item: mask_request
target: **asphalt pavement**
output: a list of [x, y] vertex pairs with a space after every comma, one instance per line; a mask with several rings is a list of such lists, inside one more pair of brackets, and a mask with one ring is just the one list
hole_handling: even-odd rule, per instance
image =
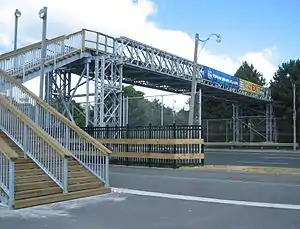
[[178, 169], [134, 168], [118, 166], [111, 166], [110, 178], [111, 186], [115, 188], [113, 193], [101, 196], [18, 210], [12, 211], [0, 206], [0, 228], [7, 229], [24, 228], [39, 229], [43, 228], [52, 229], [60, 228], [71, 229], [99, 229], [103, 228], [108, 229], [180, 229], [184, 228], [189, 229], [199, 228], [212, 229], [220, 228], [229, 229], [280, 229], [284, 228], [295, 229], [300, 228], [300, 176], [241, 173]]
[[296, 168], [300, 168], [300, 151], [295, 153], [291, 151], [264, 151], [266, 150], [258, 151], [253, 151], [247, 150], [249, 151], [227, 150], [211, 150], [205, 150], [205, 164], [210, 165], [228, 165], [251, 166], [264, 166], [281, 167]]
[[300, 176], [285, 176], [265, 174], [257, 174], [213, 171], [191, 170], [177, 169], [179, 170], [169, 169], [143, 168], [139, 167], [133, 168], [120, 166], [112, 166], [110, 172], [111, 187], [123, 188], [163, 193], [182, 195], [242, 201], [254, 201], [285, 204], [296, 204], [300, 205]]

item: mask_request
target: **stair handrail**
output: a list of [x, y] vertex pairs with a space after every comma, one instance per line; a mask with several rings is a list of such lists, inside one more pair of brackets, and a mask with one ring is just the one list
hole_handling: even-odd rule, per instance
[[[0, 55], [0, 60], [2, 60], [10, 58], [20, 54], [24, 54], [25, 53], [36, 49], [41, 48], [41, 42], [37, 42], [32, 44], [31, 44], [20, 48]], [[63, 37], [64, 39], [66, 35], [61, 35], [54, 38], [46, 40], [46, 45], [52, 43], [54, 43], [61, 40]]]
[[[60, 143], [49, 135], [35, 123], [26, 115], [16, 108], [4, 95], [0, 95], [0, 104], [4, 107], [0, 110], [4, 109], [8, 111], [18, 120], [19, 120], [22, 126], [22, 133], [25, 135], [21, 137], [16, 135], [15, 130], [7, 130], [15, 127], [11, 124], [6, 127], [5, 128], [5, 124], [1, 124], [2, 131], [9, 135], [23, 149], [25, 154], [31, 158], [60, 188], [66, 193], [68, 189], [68, 158], [72, 156], [66, 149], [62, 147]], [[41, 139], [42, 142], [45, 142], [41, 145], [35, 146], [38, 148], [32, 147], [34, 146], [29, 147], [28, 144], [31, 141], [30, 137], [34, 135]], [[46, 149], [50, 149], [50, 153], [46, 152], [36, 152], [35, 150], [40, 148], [38, 147], [46, 147]], [[21, 142], [16, 139], [18, 138], [23, 139]], [[42, 161], [46, 158], [51, 161]], [[47, 153], [43, 157], [43, 153]], [[21, 126], [16, 125], [17, 128]], [[12, 116], [7, 116], [8, 118]]]
[[0, 152], [2, 152], [7, 159], [14, 161], [19, 158], [19, 156], [5, 141], [4, 142], [0, 136]]
[[4, 77], [5, 80], [9, 82], [13, 85], [18, 88], [24, 93], [31, 98], [38, 104], [46, 110], [46, 111], [60, 119], [61, 123], [62, 122], [90, 143], [95, 147], [101, 150], [107, 157], [109, 155], [113, 152], [107, 148], [102, 144], [98, 142], [98, 141], [83, 130], [74, 123], [68, 119], [50, 105], [41, 99], [21, 84], [14, 78], [7, 75], [4, 71], [0, 69], [0, 77]]
[[[14, 76], [20, 77], [25, 76], [27, 72], [32, 70], [37, 71], [40, 67], [41, 53], [41, 44], [40, 42], [19, 49], [6, 54], [0, 55], [0, 69], [6, 71], [9, 75]], [[46, 50], [45, 65], [50, 64], [50, 63], [54, 64], [60, 59], [71, 54], [79, 52], [82, 54], [84, 50], [83, 41], [84, 35], [84, 31], [79, 31], [74, 33], [57, 37], [46, 41]]]
[[12, 207], [14, 203], [14, 182], [15, 166], [15, 162], [16, 161], [12, 160], [11, 155], [9, 155], [5, 152], [5, 148], [3, 149], [0, 145], [0, 171], [1, 169], [0, 178], [0, 191], [2, 191], [2, 195], [0, 192], [0, 197], [5, 205]]
[[40, 128], [40, 127], [24, 114], [17, 109], [14, 105], [10, 103], [5, 96], [1, 95], [0, 96], [0, 102], [7, 108], [17, 117], [23, 122], [31, 129], [40, 137], [47, 143], [53, 147], [60, 155], [64, 157], [68, 157], [72, 156], [70, 152], [69, 152], [64, 148], [61, 145], [57, 140], [53, 138], [46, 132]]
[[19, 157], [19, 156], [1, 137], [0, 139], [0, 168], [2, 172], [0, 174], [0, 185], [0, 189], [2, 189], [5, 194], [6, 199], [5, 200], [7, 205], [12, 206], [14, 201], [14, 182], [15, 162]]

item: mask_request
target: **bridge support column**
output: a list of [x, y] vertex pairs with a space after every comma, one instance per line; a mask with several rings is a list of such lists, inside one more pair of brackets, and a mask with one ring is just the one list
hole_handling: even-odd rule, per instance
[[85, 63], [86, 67], [86, 93], [85, 110], [85, 125], [86, 127], [89, 126], [90, 122], [90, 98], [89, 100], [90, 96], [90, 60], [87, 60], [86, 65]]
[[200, 85], [198, 93], [198, 125], [202, 126], [201, 127], [201, 130], [199, 134], [199, 137], [201, 140], [203, 131], [204, 130], [202, 124], [202, 89]]
[[232, 124], [233, 138], [233, 142], [239, 142], [240, 140], [240, 129], [239, 112], [239, 108], [241, 107], [237, 106], [239, 105], [233, 104], [232, 105], [233, 110], [232, 108], [233, 115], [232, 116], [232, 120], [233, 126]]
[[122, 82], [123, 66], [119, 63], [115, 57], [107, 56], [97, 56], [95, 59], [95, 95], [94, 118], [94, 126], [107, 126], [105, 125], [114, 126], [120, 126], [122, 123]]
[[272, 142], [274, 140], [273, 137], [273, 107], [271, 103], [267, 103], [266, 106], [266, 141], [268, 142]]
[[[71, 120], [72, 121], [74, 121], [73, 115], [71, 111], [72, 109], [71, 110], [72, 95], [73, 93], [71, 89], [71, 73], [69, 70], [65, 69], [57, 69], [50, 73], [48, 79], [45, 84], [49, 83], [47, 87], [46, 88], [46, 101], [54, 107], [61, 113]], [[76, 92], [76, 89], [72, 89], [75, 90]]]

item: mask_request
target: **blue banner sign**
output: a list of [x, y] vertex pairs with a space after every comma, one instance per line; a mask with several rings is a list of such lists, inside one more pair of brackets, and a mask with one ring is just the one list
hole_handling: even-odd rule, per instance
[[206, 67], [208, 66], [203, 66], [202, 76], [204, 80], [206, 80], [219, 85], [236, 89], [239, 89], [240, 87], [240, 78], [235, 77], [219, 71], [212, 68]]

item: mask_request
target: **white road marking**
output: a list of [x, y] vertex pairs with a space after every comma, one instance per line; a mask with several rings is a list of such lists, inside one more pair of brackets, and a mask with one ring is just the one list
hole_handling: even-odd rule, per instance
[[255, 161], [238, 161], [236, 162], [247, 164], [267, 164], [282, 165], [287, 165], [290, 163], [284, 162], [269, 162]]
[[242, 152], [244, 151], [237, 152], [233, 152], [221, 151], [217, 152], [212, 151], [209, 151], [205, 154], [213, 154], [230, 155], [240, 155], [245, 156], [243, 155], [250, 156], [260, 156], [258, 155], [265, 156], [280, 156], [293, 157], [297, 156], [296, 157], [300, 155], [300, 153], [296, 153], [288, 152], [287, 153], [283, 152], [250, 152]]
[[192, 201], [223, 204], [236, 205], [255, 207], [272, 208], [279, 209], [300, 210], [300, 205], [284, 204], [275, 203], [259, 202], [241, 201], [235, 200], [231, 200], [212, 198], [189, 196], [173, 194], [154, 192], [145, 191], [128, 189], [118, 188], [112, 188], [113, 191], [117, 193], [134, 194], [132, 195], [148, 196], [162, 198], [163, 198]]
[[260, 157], [258, 158], [267, 159], [281, 159], [296, 160], [300, 160], [300, 157], [291, 157], [277, 156], [262, 156], [264, 157]]

